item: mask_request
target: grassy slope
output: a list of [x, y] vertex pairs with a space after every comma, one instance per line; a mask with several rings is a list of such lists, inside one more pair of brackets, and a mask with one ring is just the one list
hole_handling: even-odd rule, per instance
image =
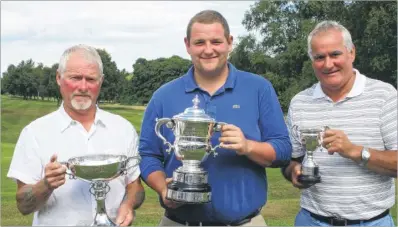
[[[32, 215], [22, 216], [16, 208], [15, 199], [16, 184], [6, 177], [13, 151], [20, 132], [25, 125], [37, 118], [57, 109], [56, 103], [43, 101], [27, 101], [1, 96], [1, 149], [2, 153], [1, 162], [1, 225], [26, 226], [31, 225]], [[263, 208], [262, 213], [268, 225], [277, 226], [282, 226], [293, 225], [294, 218], [299, 208], [299, 190], [294, 188], [287, 182], [282, 177], [278, 169], [267, 169], [269, 184], [269, 200], [267, 206]], [[163, 211], [158, 202], [158, 197], [150, 188], [146, 187], [146, 199], [143, 205], [137, 212], [137, 218], [134, 225], [145, 226], [153, 226], [158, 224]], [[126, 107], [118, 105], [101, 105], [101, 108], [120, 115], [129, 120], [135, 127], [139, 133], [143, 112], [142, 108], [138, 107]], [[392, 212], [396, 220], [396, 206]]]

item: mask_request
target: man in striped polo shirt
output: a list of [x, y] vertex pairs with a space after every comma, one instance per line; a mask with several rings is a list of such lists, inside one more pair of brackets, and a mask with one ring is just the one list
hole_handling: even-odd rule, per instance
[[[311, 87], [297, 94], [291, 101], [288, 114], [288, 127], [293, 148], [292, 159], [288, 167], [282, 169], [284, 175], [295, 187], [303, 189], [301, 197], [301, 209], [295, 219], [295, 226], [334, 226], [339, 225], [362, 226], [395, 226], [389, 211], [395, 201], [395, 188], [394, 179], [397, 175], [397, 90], [391, 85], [381, 81], [367, 77], [354, 68], [355, 50], [350, 34], [346, 28], [334, 21], [323, 21], [317, 25], [308, 37], [308, 51], [315, 74], [319, 81]], [[319, 173], [321, 177], [321, 182], [313, 185], [304, 185], [299, 183], [297, 178], [301, 173], [301, 165], [305, 152], [300, 144], [292, 137], [292, 128], [295, 124], [300, 128], [320, 128], [324, 126], [331, 127], [323, 135], [323, 145], [326, 149], [318, 148], [314, 155], [314, 160], [319, 166]]]

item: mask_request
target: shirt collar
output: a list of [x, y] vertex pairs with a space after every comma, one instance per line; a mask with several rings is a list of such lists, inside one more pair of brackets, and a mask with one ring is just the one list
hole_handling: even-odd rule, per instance
[[[366, 81], [366, 77], [360, 73], [357, 69], [353, 69], [356, 76], [355, 79], [353, 86], [350, 91], [347, 95], [346, 97], [354, 97], [360, 95], [364, 90]], [[323, 91], [321, 87], [320, 82], [318, 82], [315, 87], [312, 97], [314, 99], [327, 97], [327, 96]]]
[[[78, 122], [74, 120], [73, 120], [66, 112], [64, 108], [64, 103], [63, 101], [58, 109], [58, 110], [60, 117], [60, 121], [59, 121], [61, 133], [62, 132], [64, 131], [72, 125], [74, 125]], [[94, 122], [95, 125], [101, 125], [104, 127], [106, 126], [105, 121], [104, 122], [105, 118], [103, 111], [104, 110], [99, 109], [97, 104], [96, 107], [96, 112]]]
[[[185, 92], [191, 92], [197, 89], [200, 89], [196, 82], [194, 78], [194, 66], [191, 66], [187, 73], [185, 74], [184, 79], [185, 88]], [[229, 62], [228, 61], [228, 66], [229, 70], [227, 79], [224, 85], [224, 88], [227, 89], [233, 89], [235, 86], [237, 75], [237, 69]]]

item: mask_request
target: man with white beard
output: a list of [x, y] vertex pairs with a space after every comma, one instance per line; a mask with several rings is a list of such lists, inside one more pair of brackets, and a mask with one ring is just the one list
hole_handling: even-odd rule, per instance
[[[83, 226], [92, 224], [93, 218], [96, 213], [96, 201], [94, 196], [90, 194], [90, 184], [81, 180], [65, 178], [66, 167], [60, 163], [73, 157], [96, 154], [125, 155], [129, 157], [138, 155], [138, 136], [132, 124], [120, 116], [99, 109], [96, 104], [103, 80], [103, 65], [100, 57], [95, 48], [84, 45], [76, 45], [66, 50], [61, 57], [55, 80], [59, 86], [63, 101], [60, 107], [55, 111], [32, 122], [23, 129], [16, 145], [9, 171], [7, 176], [15, 180], [18, 186], [16, 197], [17, 207], [24, 216], [34, 212], [33, 225], [60, 225], [64, 226], [71, 225]], [[126, 175], [121, 176], [109, 182], [110, 190], [106, 196], [106, 212], [117, 225], [124, 226], [130, 225], [134, 217], [134, 209], [138, 208], [144, 200], [145, 195], [144, 190], [139, 178], [140, 171], [138, 166], [128, 170]]]

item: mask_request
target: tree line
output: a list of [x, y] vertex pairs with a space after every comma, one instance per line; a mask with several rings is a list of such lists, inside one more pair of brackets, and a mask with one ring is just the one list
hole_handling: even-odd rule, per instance
[[[230, 54], [229, 61], [238, 68], [258, 74], [270, 80], [275, 88], [284, 111], [286, 112], [292, 97], [300, 91], [312, 85], [316, 81], [307, 52], [307, 36], [317, 23], [323, 20], [335, 20], [341, 23], [350, 31], [356, 50], [356, 59], [353, 66], [367, 76], [385, 81], [396, 86], [397, 82], [397, 1], [257, 1], [246, 12], [242, 23], [250, 35], [238, 38], [238, 43]], [[142, 58], [137, 59], [133, 65], [133, 73], [118, 69], [110, 54], [103, 49], [98, 49], [103, 62], [105, 78], [99, 100], [103, 102], [115, 102], [125, 104], [146, 104], [151, 97], [153, 92], [163, 84], [184, 74], [191, 65], [190, 61], [177, 56], [149, 60]], [[22, 61], [16, 65], [9, 65], [1, 80], [1, 93], [20, 96], [26, 99], [36, 98], [47, 99], [61, 99], [55, 79], [57, 63], [50, 67], [35, 63], [30, 59]], [[260, 36], [253, 35], [256, 31]]]

